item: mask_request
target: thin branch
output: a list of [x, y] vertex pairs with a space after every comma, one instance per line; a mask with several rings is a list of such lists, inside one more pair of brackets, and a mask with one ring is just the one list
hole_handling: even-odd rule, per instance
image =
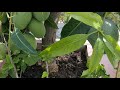
[[114, 78], [118, 78], [119, 69], [120, 65], [120, 60], [118, 63], [116, 74], [116, 77]]
[[[49, 69], [47, 61], [45, 62], [46, 64], [46, 70], [49, 75]], [[48, 77], [49, 76], [45, 77], [48, 78]]]
[[[14, 68], [14, 71], [16, 78], [19, 78], [16, 67], [15, 66], [11, 56], [10, 45], [9, 43], [7, 46], [7, 42], [4, 36], [4, 33], [3, 36], [5, 43], [8, 53], [8, 54], [10, 57], [10, 61]], [[11, 38], [10, 35], [11, 37], [10, 33], [11, 31], [12, 19], [12, 11], [10, 14], [10, 17], [8, 13], [6, 13], [8, 18], [9, 18], [9, 40]]]
[[22, 70], [21, 68], [20, 75], [20, 79], [22, 75]]
[[10, 61], [14, 68], [14, 70], [16, 78], [20, 78], [18, 76], [17, 70], [15, 66], [13, 61], [12, 60], [10, 49], [8, 48], [6, 39], [5, 38], [3, 33], [3, 40], [4, 38], [6, 49], [7, 47], [8, 54], [10, 57]]

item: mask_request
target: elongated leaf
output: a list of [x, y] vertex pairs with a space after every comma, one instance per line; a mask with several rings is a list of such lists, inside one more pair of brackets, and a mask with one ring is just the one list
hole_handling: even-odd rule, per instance
[[89, 35], [83, 34], [77, 34], [75, 35], [69, 36], [65, 38], [61, 39], [61, 40], [51, 45], [43, 51], [40, 53], [40, 56], [45, 59], [48, 59], [52, 57], [60, 56], [71, 53], [72, 52], [78, 49], [82, 46], [83, 46], [83, 45], [85, 42], [88, 36]]
[[21, 61], [20, 65], [21, 67], [22, 72], [24, 73], [27, 67], [26, 63], [23, 61], [25, 60]]
[[49, 16], [49, 18], [45, 21], [45, 25], [47, 25], [55, 29], [59, 29], [58, 28], [57, 24], [56, 24], [51, 16]]
[[69, 22], [63, 27], [61, 34], [61, 38], [62, 38], [76, 34], [87, 34], [90, 29], [90, 26], [87, 25], [79, 21], [74, 19], [75, 18], [71, 18]]
[[4, 23], [7, 21], [7, 17], [6, 12], [0, 12], [0, 20], [3, 24]]
[[[116, 25], [113, 21], [109, 19], [105, 19], [103, 24], [102, 27], [103, 32], [105, 35], [109, 35], [113, 37], [117, 42], [119, 38], [119, 36], [118, 29]], [[92, 46], [94, 46], [96, 40], [98, 36], [98, 34], [96, 33], [94, 34], [92, 34], [92, 35], [88, 37], [88, 39]], [[88, 33], [94, 32], [96, 29], [95, 28], [91, 28]], [[102, 40], [103, 36], [100, 34], [99, 36], [100, 36]]]
[[67, 14], [72, 15], [70, 16], [88, 25], [93, 27], [98, 30], [99, 28], [100, 30], [103, 23], [101, 16], [96, 13], [90, 12], [70, 12]]
[[90, 60], [89, 65], [89, 69], [90, 73], [94, 71], [99, 64], [104, 53], [104, 46], [103, 41], [99, 38], [97, 38], [93, 51], [93, 53], [89, 60]]
[[14, 68], [13, 68], [8, 71], [10, 76], [13, 78], [16, 78], [14, 70]]
[[81, 76], [81, 77], [85, 77], [89, 75], [90, 75], [89, 69], [85, 70], [84, 70]]
[[115, 56], [119, 61], [120, 59], [120, 47], [115, 39], [114, 40], [111, 36], [107, 35], [105, 36], [104, 36], [106, 40], [104, 40], [104, 42], [107, 47]]
[[114, 66], [115, 66], [115, 55], [110, 51], [106, 45], [104, 45], [104, 49], [106, 54], [107, 54], [107, 56], [109, 59], [110, 63]]
[[14, 42], [16, 46], [25, 52], [29, 54], [37, 54], [37, 52], [29, 43], [24, 37], [20, 31], [21, 30], [16, 29], [12, 34], [11, 37], [12, 41]]

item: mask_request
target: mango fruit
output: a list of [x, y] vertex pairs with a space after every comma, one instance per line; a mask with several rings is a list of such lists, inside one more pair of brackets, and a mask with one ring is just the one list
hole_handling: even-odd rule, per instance
[[106, 19], [105, 18], [104, 23], [102, 27], [102, 31], [103, 29], [104, 34], [112, 36], [117, 42], [119, 38], [119, 34], [117, 24], [115, 24], [112, 20], [108, 19]]
[[42, 22], [40, 21], [44, 21], [49, 17], [50, 13], [51, 12], [33, 12], [33, 13], [34, 19], [35, 17], [38, 21]]
[[46, 32], [46, 30], [43, 22], [39, 22], [39, 21], [33, 18], [28, 26], [28, 28], [35, 37], [39, 38], [43, 38], [45, 36]]
[[25, 29], [30, 22], [32, 17], [32, 13], [30, 12], [16, 12], [16, 13], [13, 18], [13, 22], [15, 25], [15, 27], [21, 30]]
[[7, 50], [5, 44], [1, 42], [0, 43], [0, 60], [5, 59], [6, 54]]
[[23, 35], [28, 42], [29, 42], [31, 46], [35, 49], [37, 48], [37, 43], [35, 37], [30, 33], [24, 33]]

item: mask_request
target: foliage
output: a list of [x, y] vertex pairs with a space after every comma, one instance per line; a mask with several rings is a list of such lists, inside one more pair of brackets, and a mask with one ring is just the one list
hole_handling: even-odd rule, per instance
[[67, 37], [65, 36], [70, 36], [76, 34], [87, 34], [91, 27], [73, 18], [71, 18], [67, 24], [63, 27], [61, 34], [61, 39]]
[[81, 47], [82, 47], [86, 40], [88, 36], [89, 35], [83, 34], [75, 34], [77, 35], [73, 35], [65, 38], [53, 44], [48, 47], [43, 51], [40, 53], [40, 57], [42, 57], [44, 61], [45, 60], [49, 60], [49, 59], [57, 56], [61, 56], [66, 54], [70, 54], [69, 53], [74, 51], [80, 48]]
[[48, 76], [48, 72], [44, 71], [42, 75], [42, 78], [47, 78]]
[[[63, 55], [68, 54], [78, 49], [83, 46], [86, 40], [89, 40], [93, 47], [93, 52], [92, 56], [88, 58], [88, 62], [87, 63], [88, 68], [85, 72], [84, 70], [82, 77], [99, 77], [106, 78], [108, 77], [105, 73], [104, 67], [103, 66], [99, 64], [104, 53], [104, 51], [107, 55], [113, 67], [116, 61], [116, 60], [120, 60], [120, 47], [117, 42], [119, 37], [118, 34], [118, 23], [117, 21], [117, 25], [115, 20], [111, 20], [110, 14], [114, 15], [112, 14], [114, 13], [102, 12], [104, 13], [96, 12], [67, 12], [63, 15], [67, 16], [66, 21], [61, 33], [61, 40], [52, 44], [42, 51], [38, 51], [34, 48], [33, 48], [31, 43], [24, 37], [24, 33], [28, 32], [29, 33], [30, 33], [35, 37], [45, 38], [44, 37], [46, 33], [46, 29], [45, 26], [49, 26], [56, 29], [58, 28], [52, 17], [50, 16], [50, 12], [46, 13], [40, 12], [29, 12], [29, 17], [27, 17], [28, 13], [27, 12], [21, 13], [23, 12], [19, 12], [19, 16], [17, 13], [13, 12], [1, 12], [0, 15], [0, 19], [1, 23], [0, 28], [0, 34], [2, 38], [0, 42], [4, 43], [7, 49], [7, 54], [6, 52], [4, 58], [0, 58], [5, 61], [0, 71], [0, 77], [6, 78], [9, 74], [12, 77], [17, 77], [23, 73], [27, 67], [27, 66], [31, 66], [35, 64], [40, 60], [45, 61], [47, 62], [52, 60], [52, 58]], [[48, 72], [44, 72], [42, 78], [47, 77], [49, 73]], [[106, 20], [110, 22], [110, 23], [105, 24]], [[31, 21], [35, 20], [35, 22], [34, 23]], [[110, 24], [109, 27], [106, 25]], [[24, 27], [21, 26], [23, 24]], [[20, 26], [19, 23], [21, 23], [21, 24]], [[109, 17], [110, 21], [108, 19]], [[26, 22], [23, 21], [26, 20]]]
[[34, 49], [30, 44], [25, 38], [22, 34], [19, 29], [14, 29], [16, 30], [12, 33], [11, 37], [12, 41], [16, 44], [17, 47], [29, 54], [37, 54], [36, 50], [34, 50]]
[[92, 73], [89, 73], [89, 70], [83, 71], [82, 75], [80, 76], [83, 78], [109, 78], [111, 77], [107, 74], [106, 73], [105, 68], [104, 70], [104, 65], [101, 65], [99, 64]]

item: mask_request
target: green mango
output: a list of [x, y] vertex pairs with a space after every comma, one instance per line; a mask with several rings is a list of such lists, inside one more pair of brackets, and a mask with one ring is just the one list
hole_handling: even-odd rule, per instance
[[25, 29], [30, 22], [32, 17], [32, 13], [30, 12], [18, 12], [14, 15], [13, 20], [14, 25], [15, 23], [15, 27], [21, 30]]
[[5, 59], [6, 54], [7, 50], [5, 44], [1, 42], [0, 43], [0, 60]]
[[45, 36], [46, 32], [46, 30], [43, 22], [39, 22], [39, 21], [33, 18], [28, 26], [28, 28], [35, 37], [39, 38], [43, 38]]
[[23, 35], [27, 41], [31, 44], [31, 45], [35, 50], [37, 47], [37, 43], [35, 37], [30, 33], [24, 33]]
[[111, 35], [117, 42], [119, 38], [118, 26], [117, 28], [117, 26], [113, 21], [109, 19], [105, 19], [104, 23], [102, 27], [102, 29], [104, 33], [104, 34], [109, 35]]
[[44, 21], [47, 20], [48, 16], [49, 18], [50, 12], [33, 12], [33, 13], [34, 19], [35, 17], [38, 21], [42, 22], [40, 21]]

